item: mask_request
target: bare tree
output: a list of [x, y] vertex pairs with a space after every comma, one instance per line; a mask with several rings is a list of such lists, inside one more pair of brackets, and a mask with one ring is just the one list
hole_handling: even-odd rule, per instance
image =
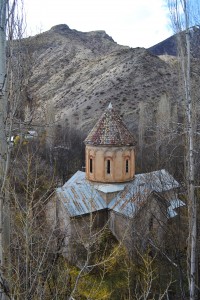
[[171, 14], [172, 24], [177, 34], [177, 45], [180, 64], [182, 82], [185, 104], [185, 116], [186, 122], [185, 126], [186, 136], [186, 172], [189, 214], [189, 236], [188, 240], [189, 256], [189, 269], [188, 274], [190, 299], [194, 300], [196, 296], [196, 277], [197, 259], [196, 255], [197, 237], [197, 206], [195, 192], [195, 163], [194, 156], [195, 150], [194, 146], [195, 128], [194, 98], [192, 96], [191, 73], [191, 32], [192, 18], [194, 15], [194, 11], [192, 5], [195, 1], [179, 0], [175, 0], [173, 1], [169, 0], [168, 4]]
[[1, 0], [0, 3], [0, 64], [0, 255], [1, 277], [1, 299], [6, 299], [6, 294], [4, 280], [4, 276], [3, 272], [5, 264], [5, 249], [8, 248], [8, 245], [5, 245], [6, 237], [9, 233], [6, 227], [5, 217], [8, 213], [8, 206], [6, 202], [5, 191], [6, 174], [7, 164], [7, 153], [6, 130], [6, 123], [7, 111], [8, 97], [6, 91], [7, 78], [6, 61], [6, 22], [7, 0]]
[[38, 155], [38, 145], [34, 140], [25, 145], [19, 145], [14, 148], [12, 156], [15, 157], [14, 162], [12, 162], [12, 171], [10, 175], [10, 185], [11, 217], [11, 240], [10, 247], [12, 255], [11, 258], [11, 264], [12, 268], [9, 282], [10, 284], [10, 296], [16, 299], [44, 299], [44, 288], [47, 284], [47, 282], [53, 271], [54, 266], [57, 254], [57, 250], [52, 248], [54, 243], [55, 235], [55, 228], [49, 229], [46, 223], [45, 214], [45, 206], [53, 191], [53, 187], [54, 178], [49, 178], [49, 168], [45, 163]]
[[[20, 1], [12, 0], [14, 1], [1, 0], [0, 3], [0, 255], [1, 277], [1, 298], [4, 299], [8, 293], [7, 282], [5, 285], [5, 270], [9, 270], [10, 256], [10, 251], [9, 247], [10, 239], [10, 203], [8, 189], [8, 175], [11, 151], [9, 142], [11, 135], [13, 123], [20, 97], [21, 85], [20, 87], [21, 75], [21, 66], [18, 60], [18, 64], [14, 63], [13, 47], [14, 39], [17, 35], [20, 41], [22, 34], [21, 19], [17, 12], [17, 5]], [[15, 64], [15, 68], [17, 76], [14, 81], [14, 64]], [[20, 55], [20, 50], [18, 53], [18, 59]]]

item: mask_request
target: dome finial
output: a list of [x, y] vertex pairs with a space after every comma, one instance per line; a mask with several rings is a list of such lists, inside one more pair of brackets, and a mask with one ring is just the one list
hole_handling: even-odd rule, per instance
[[113, 108], [111, 103], [110, 101], [108, 108], [108, 109], [112, 109]]

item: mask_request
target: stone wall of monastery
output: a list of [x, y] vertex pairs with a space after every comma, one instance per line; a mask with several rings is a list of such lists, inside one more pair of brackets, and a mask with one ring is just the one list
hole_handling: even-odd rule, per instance
[[[89, 180], [99, 182], [107, 182], [111, 183], [124, 182], [129, 181], [133, 179], [135, 174], [135, 151], [134, 146], [111, 147], [95, 146], [86, 145], [86, 178]], [[107, 165], [110, 160], [110, 171], [108, 174]], [[90, 166], [92, 159], [92, 169]], [[126, 165], [128, 160], [128, 169]]]

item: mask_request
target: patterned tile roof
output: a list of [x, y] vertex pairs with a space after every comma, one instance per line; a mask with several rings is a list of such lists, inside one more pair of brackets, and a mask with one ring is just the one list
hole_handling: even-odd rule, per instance
[[98, 145], [124, 146], [129, 145], [135, 145], [136, 143], [134, 138], [120, 117], [110, 104], [104, 113], [96, 124], [91, 131], [85, 140], [85, 144]]

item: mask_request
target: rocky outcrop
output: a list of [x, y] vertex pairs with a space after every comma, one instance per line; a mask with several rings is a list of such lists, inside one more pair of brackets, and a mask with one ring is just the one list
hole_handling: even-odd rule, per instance
[[[176, 34], [172, 36], [157, 44], [153, 46], [148, 49], [152, 54], [157, 55], [170, 55], [177, 56], [178, 54], [178, 44], [183, 37], [183, 35], [181, 34]], [[191, 53], [194, 58], [200, 58], [200, 30], [199, 26], [195, 26], [191, 27], [189, 32], [190, 36], [191, 46]], [[183, 45], [185, 45], [185, 43], [183, 40]]]
[[[28, 68], [26, 84], [27, 98], [24, 106], [32, 104], [35, 122], [41, 122], [41, 119], [45, 119], [46, 107], [52, 104], [56, 113], [56, 122], [68, 124], [81, 128], [87, 133], [92, 127], [110, 102], [118, 110], [130, 129], [137, 131], [138, 127], [143, 128], [161, 122], [160, 109], [164, 119], [166, 114], [169, 121], [172, 115], [177, 120], [182, 113], [182, 104], [183, 96], [181, 92], [177, 59], [167, 55], [159, 57], [152, 54], [144, 48], [131, 48], [119, 45], [103, 31], [86, 32], [86, 33], [70, 29], [67, 25], [56, 25], [48, 31], [23, 40], [24, 60]], [[197, 68], [192, 74], [196, 87], [200, 84], [197, 60], [193, 68]], [[164, 106], [163, 102], [169, 103]], [[177, 102], [179, 109], [177, 113]]]

